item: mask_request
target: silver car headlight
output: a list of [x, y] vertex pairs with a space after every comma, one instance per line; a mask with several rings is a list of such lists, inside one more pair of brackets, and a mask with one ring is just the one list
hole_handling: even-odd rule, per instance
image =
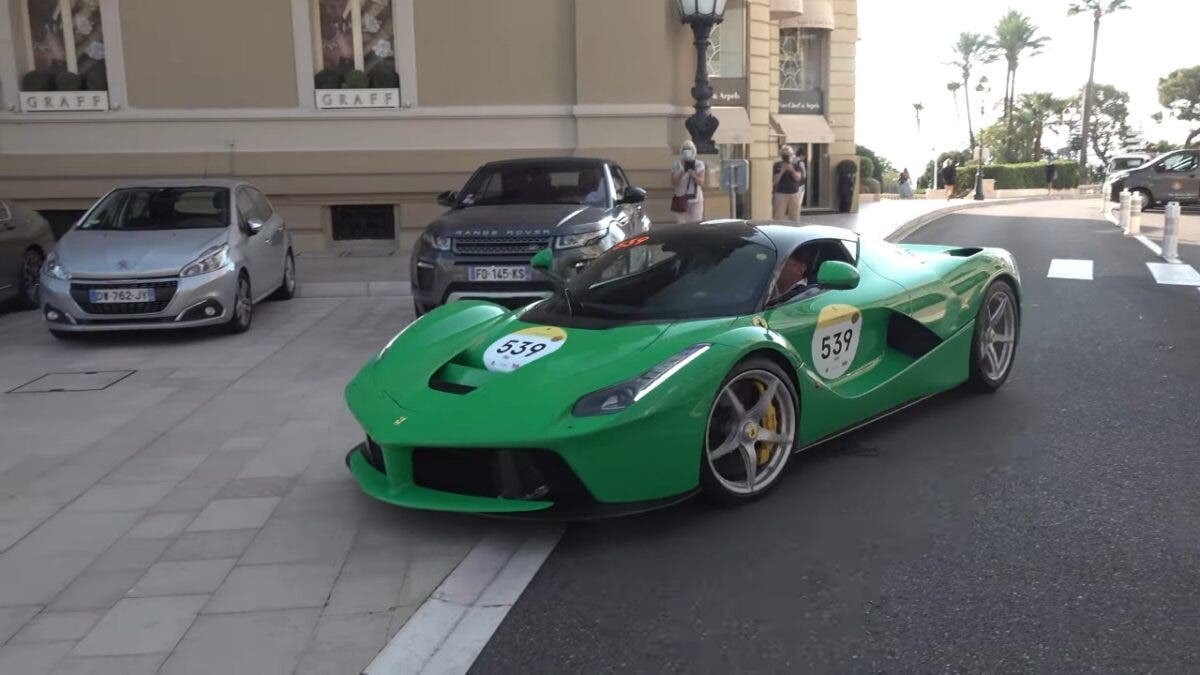
[[673, 375], [707, 351], [712, 345], [708, 343], [700, 343], [687, 348], [633, 379], [587, 394], [578, 400], [573, 407], [572, 414], [578, 417], [594, 416], [618, 413], [626, 409], [644, 397]]
[[448, 236], [437, 235], [427, 232], [422, 235], [422, 241], [431, 248], [441, 251], [447, 251], [451, 249], [452, 243], [452, 238]]
[[185, 266], [180, 273], [180, 277], [189, 277], [209, 273], [223, 268], [230, 262], [228, 245], [220, 245], [207, 250], [194, 261]]
[[594, 229], [574, 234], [556, 236], [554, 242], [554, 248], [559, 249], [566, 249], [582, 247], [595, 242], [604, 237], [608, 232], [608, 226], [602, 226]]
[[45, 260], [43, 268], [43, 273], [52, 278], [62, 280], [71, 280], [71, 275], [59, 262], [56, 254], [52, 252]]

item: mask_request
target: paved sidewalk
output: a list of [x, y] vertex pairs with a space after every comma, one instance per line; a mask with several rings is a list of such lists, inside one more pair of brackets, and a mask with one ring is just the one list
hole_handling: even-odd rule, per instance
[[[252, 331], [235, 337], [206, 333], [119, 335], [60, 342], [49, 336], [36, 312], [0, 313], [0, 520], [0, 674], [85, 673], [100, 675], [255, 673], [359, 673], [495, 523], [489, 521], [391, 508], [363, 496], [344, 467], [344, 453], [362, 434], [341, 399], [345, 383], [387, 339], [413, 319], [408, 302], [395, 298], [370, 299], [300, 299], [260, 304]], [[25, 386], [25, 390], [91, 387], [96, 390], [6, 393]]]

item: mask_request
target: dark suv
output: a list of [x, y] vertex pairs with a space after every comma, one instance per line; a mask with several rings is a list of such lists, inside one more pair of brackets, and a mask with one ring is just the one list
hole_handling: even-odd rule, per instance
[[411, 276], [415, 312], [419, 315], [439, 305], [461, 299], [484, 299], [515, 308], [552, 293], [550, 281], [535, 274], [530, 264], [531, 256], [545, 248], [553, 250], [553, 272], [568, 279], [595, 257], [626, 237], [649, 230], [650, 221], [642, 209], [646, 191], [630, 186], [623, 170], [615, 163], [601, 159], [566, 157], [510, 160], [488, 163], [477, 170], [459, 192], [442, 192], [437, 201], [450, 209], [429, 224], [412, 253]]

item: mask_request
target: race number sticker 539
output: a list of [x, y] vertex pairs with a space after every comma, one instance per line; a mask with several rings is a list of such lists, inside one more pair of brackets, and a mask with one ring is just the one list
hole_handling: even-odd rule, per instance
[[860, 335], [863, 322], [860, 310], [852, 306], [835, 304], [824, 307], [820, 312], [812, 344], [812, 357], [815, 369], [820, 376], [826, 379], [835, 379], [845, 374], [854, 360], [860, 341]]
[[489, 346], [484, 354], [484, 363], [487, 369], [494, 372], [509, 372], [557, 351], [566, 342], [566, 333], [561, 328], [549, 326], [540, 326], [521, 330], [498, 339]]

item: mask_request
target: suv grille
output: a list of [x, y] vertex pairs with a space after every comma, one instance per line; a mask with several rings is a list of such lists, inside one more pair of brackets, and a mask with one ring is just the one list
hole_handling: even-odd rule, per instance
[[[164, 281], [120, 281], [100, 283], [72, 282], [70, 293], [77, 304], [88, 314], [100, 315], [145, 314], [162, 312], [171, 301], [177, 289], [178, 282], [174, 280]], [[155, 288], [155, 301], [146, 303], [91, 303], [89, 291], [95, 289], [111, 289], [114, 288]]]
[[512, 238], [470, 238], [466, 239], [454, 238], [453, 243], [453, 252], [462, 255], [497, 256], [531, 256], [551, 245], [551, 239], [547, 237], [514, 237]]

